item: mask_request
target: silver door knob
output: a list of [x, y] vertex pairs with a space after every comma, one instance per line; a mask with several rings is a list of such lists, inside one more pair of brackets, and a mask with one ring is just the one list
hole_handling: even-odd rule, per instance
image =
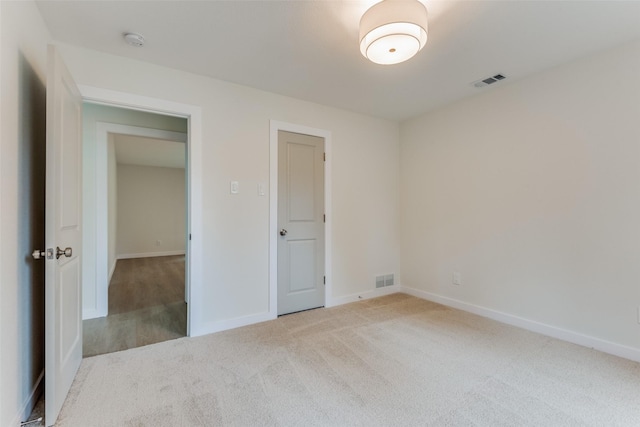
[[34, 250], [32, 253], [32, 257], [37, 260], [42, 258], [45, 257], [46, 253], [45, 251], [38, 250]]
[[58, 247], [56, 249], [56, 259], [59, 259], [61, 256], [70, 257], [72, 256], [72, 248], [70, 247], [68, 247], [63, 250]]
[[287, 230], [283, 228], [283, 229], [280, 230], [279, 234], [282, 236], [286, 236], [288, 232], [287, 231]]

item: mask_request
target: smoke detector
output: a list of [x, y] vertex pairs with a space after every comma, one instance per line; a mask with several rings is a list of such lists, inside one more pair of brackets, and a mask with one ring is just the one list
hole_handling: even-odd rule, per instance
[[143, 47], [145, 42], [144, 38], [142, 35], [134, 33], [128, 33], [124, 34], [124, 36], [125, 41], [130, 45], [131, 45], [135, 47]]

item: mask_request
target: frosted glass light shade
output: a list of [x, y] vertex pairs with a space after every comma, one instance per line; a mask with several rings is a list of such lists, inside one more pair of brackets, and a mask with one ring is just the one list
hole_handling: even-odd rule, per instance
[[427, 40], [427, 11], [424, 5], [418, 0], [383, 0], [366, 11], [360, 22], [360, 49], [362, 54], [374, 63], [383, 64], [395, 64], [408, 60], [423, 48]]

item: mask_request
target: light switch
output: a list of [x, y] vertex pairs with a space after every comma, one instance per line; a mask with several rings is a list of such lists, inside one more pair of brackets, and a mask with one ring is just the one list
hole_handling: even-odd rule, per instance
[[230, 184], [230, 193], [233, 194], [238, 194], [239, 192], [239, 182], [237, 181], [231, 181]]
[[456, 271], [453, 272], [452, 283], [455, 285], [461, 285], [461, 273]]
[[258, 195], [260, 196], [264, 196], [265, 194], [265, 184], [263, 183], [258, 183]]

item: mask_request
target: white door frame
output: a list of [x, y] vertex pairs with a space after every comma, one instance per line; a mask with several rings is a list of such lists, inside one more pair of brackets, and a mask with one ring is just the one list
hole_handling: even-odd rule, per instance
[[186, 118], [188, 123], [187, 163], [188, 167], [187, 184], [188, 192], [187, 196], [188, 204], [187, 226], [190, 239], [186, 248], [188, 264], [186, 268], [187, 272], [186, 282], [189, 283], [188, 290], [187, 336], [191, 336], [201, 329], [203, 307], [202, 272], [203, 253], [202, 234], [203, 227], [202, 215], [202, 115], [200, 107], [105, 89], [82, 85], [77, 85], [84, 101], [123, 108]]
[[[180, 132], [175, 132], [128, 125], [100, 122], [96, 122], [96, 161], [95, 165], [96, 183], [95, 187], [96, 201], [96, 266], [95, 271], [96, 297], [95, 306], [97, 310], [94, 317], [103, 317], [108, 315], [108, 292], [109, 282], [115, 265], [108, 266], [108, 233], [109, 229], [108, 216], [108, 139], [109, 133], [122, 134], [188, 143], [188, 134]], [[189, 281], [185, 279], [185, 295], [188, 300]], [[188, 173], [188, 161], [186, 167]], [[91, 317], [83, 317], [86, 319]]]
[[278, 121], [270, 120], [270, 177], [269, 210], [270, 215], [269, 226], [269, 313], [272, 318], [277, 318], [277, 254], [277, 248], [278, 236], [277, 232], [278, 222], [278, 130], [320, 137], [324, 139], [325, 160], [324, 187], [324, 201], [326, 218], [324, 230], [325, 248], [325, 273], [326, 277], [325, 292], [325, 307], [331, 306], [332, 296], [332, 243], [331, 238], [332, 234], [331, 175], [331, 153], [332, 143], [330, 131], [299, 125]]

